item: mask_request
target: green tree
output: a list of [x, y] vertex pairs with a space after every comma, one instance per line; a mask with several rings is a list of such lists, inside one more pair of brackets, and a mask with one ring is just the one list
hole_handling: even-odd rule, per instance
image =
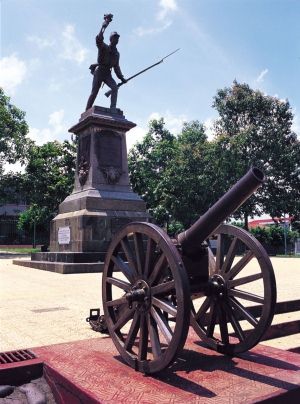
[[76, 148], [75, 144], [68, 141], [60, 143], [59, 141], [49, 142], [41, 146], [31, 145], [29, 160], [25, 170], [24, 179], [24, 191], [26, 195], [29, 206], [28, 210], [20, 215], [19, 223], [19, 227], [24, 229], [28, 228], [32, 228], [34, 223], [38, 225], [41, 230], [48, 231], [51, 219], [56, 215], [60, 203], [71, 193], [74, 182], [75, 164]]
[[18, 161], [24, 164], [28, 155], [28, 150], [32, 142], [27, 136], [28, 132], [28, 126], [25, 120], [25, 113], [12, 104], [10, 102], [10, 98], [5, 95], [3, 89], [0, 87], [0, 171], [2, 171], [3, 165], [5, 162], [10, 163], [14, 163]]
[[212, 202], [213, 194], [207, 191], [210, 182], [211, 176], [207, 169], [208, 142], [204, 127], [199, 121], [192, 121], [184, 124], [181, 132], [178, 136], [174, 158], [170, 161], [164, 177], [160, 182], [160, 186], [165, 197], [164, 202], [169, 213], [170, 219], [180, 223], [186, 228], [190, 226], [196, 219], [208, 209]]
[[158, 120], [154, 120], [149, 123], [149, 130], [142, 141], [136, 144], [129, 153], [128, 158], [128, 163], [131, 183], [134, 191], [143, 197], [151, 214], [160, 226], [167, 222], [169, 213], [165, 201], [166, 197], [165, 188], [162, 184], [167, 176], [168, 167], [176, 155], [177, 149], [177, 142], [175, 136], [165, 129], [165, 125], [163, 119]]
[[2, 172], [0, 175], [0, 205], [4, 205], [10, 203], [16, 203], [16, 204], [21, 202], [26, 203], [26, 198], [24, 188], [24, 175], [21, 173], [10, 172], [6, 173]]
[[296, 135], [292, 130], [293, 114], [288, 101], [282, 101], [275, 97], [268, 96], [257, 90], [253, 90], [246, 84], [240, 84], [235, 81], [232, 86], [218, 91], [213, 104], [219, 114], [215, 127], [216, 134], [214, 148], [219, 175], [219, 181], [227, 185], [232, 179], [237, 180], [252, 166], [257, 166], [265, 172], [267, 178], [264, 186], [236, 213], [235, 217], [244, 217], [246, 228], [249, 216], [263, 211], [269, 213], [272, 217], [281, 216], [285, 213], [299, 217], [300, 211], [300, 145]]
[[177, 138], [164, 128], [163, 120], [150, 122], [149, 131], [141, 143], [136, 144], [129, 154], [129, 171], [134, 191], [140, 194], [147, 203], [150, 212], [159, 224], [167, 227], [170, 233], [175, 233], [189, 226], [202, 214], [208, 209], [212, 202], [213, 193], [207, 191], [210, 184], [211, 176], [207, 168], [208, 156], [207, 150], [209, 146], [203, 125], [197, 121], [184, 124], [182, 131]]

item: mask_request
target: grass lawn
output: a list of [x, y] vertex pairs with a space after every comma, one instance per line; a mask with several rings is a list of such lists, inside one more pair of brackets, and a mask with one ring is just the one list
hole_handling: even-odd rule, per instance
[[0, 249], [0, 253], [2, 252], [6, 252], [11, 253], [9, 252], [16, 253], [27, 253], [36, 252], [40, 252], [40, 248], [20, 248], [16, 247], [14, 248], [6, 247], [8, 248], [2, 247]]

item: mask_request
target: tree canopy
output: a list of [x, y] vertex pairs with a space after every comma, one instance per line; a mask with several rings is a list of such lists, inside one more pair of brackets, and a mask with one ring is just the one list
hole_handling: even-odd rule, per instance
[[25, 113], [12, 104], [10, 102], [10, 98], [5, 95], [3, 90], [0, 86], [0, 170], [2, 170], [4, 162], [13, 163], [17, 161], [24, 163], [28, 154], [28, 150], [32, 142], [27, 136], [28, 134], [28, 126], [25, 120]]
[[54, 141], [43, 144], [42, 146], [32, 145], [30, 149], [29, 159], [23, 177], [23, 189], [29, 205], [29, 209], [20, 215], [20, 227], [24, 228], [32, 226], [33, 222], [38, 223], [41, 228], [48, 229], [52, 218], [57, 214], [59, 204], [71, 193], [74, 182], [76, 147], [74, 143], [67, 141], [62, 142]]
[[[47, 143], [41, 146], [36, 145], [28, 136], [28, 126], [25, 119], [25, 113], [10, 103], [10, 99], [0, 87], [0, 204], [26, 202], [28, 209], [19, 216], [19, 227], [24, 229], [32, 227], [34, 222], [41, 229], [45, 231], [49, 230], [50, 221], [56, 215], [59, 205], [72, 190], [74, 180], [76, 149], [75, 143], [67, 141], [61, 143], [57, 141]], [[18, 162], [25, 165], [25, 172], [4, 172], [3, 164]]]
[[289, 103], [264, 94], [260, 91], [251, 89], [247, 84], [240, 84], [235, 81], [231, 87], [217, 91], [213, 104], [219, 115], [214, 126], [214, 135], [212, 141], [208, 140], [203, 124], [195, 120], [185, 124], [178, 136], [172, 135], [165, 127], [163, 119], [150, 122], [149, 131], [141, 142], [135, 145], [129, 154], [129, 168], [132, 184], [135, 191], [142, 195], [155, 219], [160, 225], [174, 223], [186, 227], [192, 223], [201, 215], [253, 166], [263, 169], [267, 179], [263, 187], [254, 195], [235, 213], [234, 217], [244, 219], [246, 228], [249, 217], [263, 212], [275, 217], [287, 214], [292, 215], [297, 219], [300, 214], [300, 145], [296, 135], [291, 129], [293, 116]]
[[221, 167], [220, 173], [223, 183], [227, 183], [230, 178], [238, 179], [250, 166], [256, 166], [262, 169], [266, 175], [266, 181], [255, 196], [239, 210], [238, 215], [248, 216], [252, 213], [259, 213], [264, 212], [269, 214], [273, 217], [280, 217], [286, 213], [298, 217], [300, 213], [300, 144], [296, 134], [292, 131], [293, 115], [289, 102], [263, 94], [261, 91], [251, 89], [247, 84], [240, 84], [235, 81], [232, 86], [218, 91], [213, 104], [220, 115], [215, 124], [215, 134], [216, 150], [218, 150], [217, 159]]

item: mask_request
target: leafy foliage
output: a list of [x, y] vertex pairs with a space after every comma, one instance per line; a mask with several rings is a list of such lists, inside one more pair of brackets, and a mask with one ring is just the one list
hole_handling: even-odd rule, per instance
[[159, 224], [162, 224], [168, 220], [168, 205], [166, 201], [169, 193], [165, 187], [167, 181], [170, 162], [176, 160], [177, 146], [176, 138], [170, 132], [164, 128], [164, 122], [161, 118], [160, 120], [154, 120], [149, 123], [149, 130], [142, 142], [137, 143], [129, 153], [128, 161], [131, 183], [134, 190], [141, 195], [147, 204], [150, 212]]
[[150, 122], [149, 131], [141, 143], [136, 144], [129, 154], [129, 168], [131, 181], [134, 191], [140, 194], [145, 200], [150, 211], [157, 223], [163, 226], [167, 225], [171, 234], [193, 223], [211, 204], [211, 194], [206, 192], [210, 179], [207, 175], [207, 150], [208, 144], [203, 125], [196, 121], [184, 124], [182, 132], [177, 138], [164, 128], [164, 120]]
[[10, 103], [10, 98], [5, 95], [3, 90], [0, 86], [0, 170], [1, 170], [4, 162], [11, 163], [18, 161], [25, 163], [29, 148], [32, 142], [27, 136], [28, 132], [28, 126], [24, 118], [25, 117], [25, 113]]
[[[257, 227], [250, 230], [250, 231], [254, 236], [256, 238], [262, 243], [269, 244], [275, 247], [284, 246], [284, 234], [285, 230], [282, 226], [274, 225], [267, 227]], [[287, 229], [286, 231], [287, 243], [290, 243], [300, 236], [297, 231], [292, 231]]]
[[0, 176], [0, 205], [4, 205], [10, 203], [15, 203], [17, 204], [21, 202], [25, 203], [26, 199], [24, 189], [24, 177], [21, 173], [10, 172], [6, 173], [2, 173]]
[[263, 170], [267, 178], [265, 185], [236, 213], [236, 217], [243, 216], [246, 220], [249, 215], [262, 212], [269, 213], [272, 217], [281, 216], [285, 213], [293, 214], [297, 218], [300, 214], [300, 144], [295, 133], [291, 129], [293, 115], [289, 103], [251, 89], [247, 84], [240, 84], [235, 81], [232, 86], [218, 91], [213, 104], [220, 116], [215, 125], [216, 137], [216, 157], [221, 168], [219, 177], [223, 184], [227, 183], [229, 179], [241, 177], [251, 165], [256, 166]]
[[24, 175], [24, 191], [27, 196], [27, 200], [30, 206], [28, 210], [20, 215], [19, 224], [20, 228], [27, 228], [32, 226], [34, 222], [44, 229], [49, 229], [50, 220], [57, 214], [59, 204], [71, 193], [74, 182], [76, 145], [66, 140], [62, 143], [56, 141], [49, 142], [41, 146], [31, 145], [29, 160]]
[[176, 138], [166, 130], [162, 119], [150, 123], [149, 131], [143, 140], [132, 149], [129, 155], [129, 168], [133, 189], [143, 197], [156, 221], [161, 225], [168, 225], [169, 232], [182, 226], [188, 227], [214, 203], [254, 165], [263, 170], [267, 178], [265, 185], [242, 206], [233, 216], [237, 219], [243, 219], [246, 229], [248, 224], [248, 218], [263, 212], [279, 217], [286, 213], [298, 218], [300, 214], [300, 146], [299, 141], [291, 129], [293, 117], [289, 103], [253, 90], [248, 85], [234, 82], [232, 87], [218, 91], [213, 104], [220, 115], [215, 124], [215, 133], [213, 141], [208, 141], [203, 125], [198, 120], [184, 124], [182, 131]]

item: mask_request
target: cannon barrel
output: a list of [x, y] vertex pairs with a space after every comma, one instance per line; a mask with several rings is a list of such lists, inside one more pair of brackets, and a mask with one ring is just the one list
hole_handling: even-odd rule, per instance
[[257, 168], [253, 167], [225, 194], [202, 216], [187, 230], [179, 234], [177, 238], [184, 254], [191, 255], [197, 252], [202, 242], [210, 236], [223, 221], [240, 207], [257, 189], [264, 182], [264, 175], [262, 171]]

